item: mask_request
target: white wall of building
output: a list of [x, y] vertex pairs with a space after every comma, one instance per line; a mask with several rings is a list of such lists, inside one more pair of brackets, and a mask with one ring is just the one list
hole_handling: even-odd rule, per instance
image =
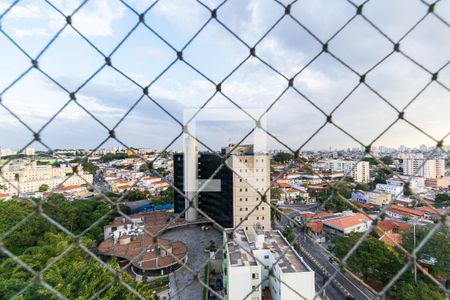
[[[300, 272], [298, 273], [282, 273], [281, 279], [285, 284], [280, 285], [281, 296], [280, 300], [313, 299], [315, 295], [315, 281], [314, 272]], [[302, 297], [298, 296], [299, 293]]]

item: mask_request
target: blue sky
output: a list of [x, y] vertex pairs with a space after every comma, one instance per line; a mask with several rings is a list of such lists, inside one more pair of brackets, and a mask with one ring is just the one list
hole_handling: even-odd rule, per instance
[[[117, 137], [129, 147], [165, 148], [181, 131], [180, 125], [157, 105], [162, 107], [183, 124], [183, 109], [201, 107], [215, 93], [215, 86], [183, 62], [178, 61], [162, 76], [149, 87], [150, 98], [144, 98], [116, 129]], [[3, 90], [30, 66], [30, 60], [0, 32], [0, 90], [3, 104], [35, 130], [39, 130], [70, 98], [66, 92], [36, 70], [32, 70], [8, 90]], [[68, 26], [39, 59], [39, 67], [69, 91], [75, 91], [104, 64], [104, 57]], [[183, 52], [184, 59], [215, 83], [221, 82], [241, 62], [249, 55], [248, 48], [212, 19]], [[109, 128], [113, 128], [142, 94], [142, 89], [106, 65], [98, 74], [77, 92], [77, 102]], [[107, 57], [115, 47], [138, 22], [138, 16], [119, 1], [91, 0], [72, 16], [73, 26]], [[111, 57], [113, 65], [141, 86], [146, 86], [176, 59], [176, 53], [147, 28], [140, 24]], [[257, 55], [289, 79], [321, 51], [322, 45], [287, 16], [256, 47]], [[44, 1], [21, 1], [1, 19], [2, 29], [32, 57], [36, 57], [47, 43], [65, 24], [65, 18]], [[359, 77], [325, 52], [295, 78], [294, 86], [326, 113], [330, 113], [347, 94], [358, 85]], [[258, 59], [251, 57], [221, 85], [223, 93], [244, 109], [267, 109], [287, 86], [287, 81]], [[397, 118], [397, 113], [366, 86], [361, 85], [333, 114], [334, 121], [364, 143], [369, 143]], [[291, 88], [275, 104], [267, 114], [267, 129], [289, 147], [296, 148], [305, 143], [311, 135], [323, 125], [326, 117]], [[209, 19], [210, 12], [197, 2], [186, 0], [160, 0], [145, 16], [146, 24], [179, 51]], [[359, 73], [364, 73], [392, 51], [392, 44], [359, 16], [329, 43], [329, 50]], [[366, 82], [400, 110], [429, 82], [430, 75], [399, 53], [394, 53], [367, 75]], [[230, 0], [218, 9], [218, 19], [225, 24], [247, 44], [253, 46], [284, 13], [284, 7], [270, 0]], [[107, 130], [75, 103], [70, 103], [42, 132], [42, 139], [50, 148], [94, 148], [107, 137]], [[402, 51], [435, 73], [450, 60], [450, 29], [431, 14], [400, 42]], [[450, 130], [450, 91], [433, 82], [405, 111], [405, 117], [436, 139], [444, 137]], [[364, 14], [392, 40], [397, 42], [427, 11], [428, 7], [419, 1], [402, 1], [374, 0], [364, 6]], [[310, 1], [293, 4], [292, 14], [322, 41], [328, 40], [357, 10], [346, 1], [328, 0]], [[198, 122], [198, 136], [212, 148], [242, 139], [253, 126], [252, 120], [242, 113], [242, 122], [220, 121], [235, 107], [223, 95], [217, 94], [204, 106], [208, 109], [223, 108], [223, 115], [217, 115], [217, 122]], [[0, 106], [0, 147], [21, 148], [32, 139], [32, 133]], [[402, 120], [375, 143], [387, 146], [434, 144], [432, 140]], [[305, 145], [305, 149], [353, 147], [358, 144], [330, 124]], [[52, 4], [65, 14], [71, 14], [81, 1], [51, 0]], [[436, 14], [450, 22], [450, 1], [442, 1], [436, 7]], [[127, 4], [141, 14], [153, 1], [128, 0]], [[439, 71], [439, 79], [446, 87], [450, 87], [450, 65]], [[268, 137], [269, 148], [283, 148], [278, 142]], [[9, 6], [11, 1], [0, 0], [0, 14]], [[213, 9], [220, 2], [202, 1]], [[170, 148], [181, 148], [181, 142], [179, 138]], [[113, 140], [103, 146], [117, 145]]]

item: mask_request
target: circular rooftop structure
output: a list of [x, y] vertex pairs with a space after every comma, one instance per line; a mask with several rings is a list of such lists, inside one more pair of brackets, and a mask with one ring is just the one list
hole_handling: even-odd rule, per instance
[[183, 242], [164, 239], [157, 239], [155, 243], [151, 236], [144, 234], [134, 236], [128, 235], [122, 235], [117, 238], [108, 238], [101, 243], [98, 248], [99, 252], [104, 255], [119, 257], [127, 260], [132, 263], [132, 269], [136, 274], [150, 276], [157, 276], [167, 274], [174, 271], [183, 265], [187, 258], [187, 247]]

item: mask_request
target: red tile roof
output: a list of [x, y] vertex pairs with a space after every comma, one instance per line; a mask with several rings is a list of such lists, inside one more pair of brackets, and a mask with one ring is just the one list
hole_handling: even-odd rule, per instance
[[401, 245], [402, 243], [402, 235], [398, 233], [387, 233], [385, 234], [378, 239], [383, 242], [388, 246], [394, 247], [396, 244]]
[[373, 220], [369, 218], [369, 217], [361, 213], [357, 213], [357, 214], [328, 219], [323, 221], [324, 224], [337, 229], [344, 229], [356, 226], [364, 222], [369, 222]]
[[437, 209], [435, 209], [427, 206], [423, 206], [421, 207], [417, 207], [417, 209], [426, 213], [433, 214], [438, 214], [441, 212]]
[[396, 205], [393, 205], [387, 210], [401, 215], [417, 216], [422, 217], [426, 216], [424, 215], [426, 214], [422, 211], [405, 207]]
[[388, 231], [392, 231], [395, 227], [396, 228], [400, 231], [404, 231], [408, 230], [409, 226], [407, 223], [395, 221], [393, 220], [383, 220], [379, 222], [377, 226], [381, 229], [386, 232]]
[[274, 183], [273, 186], [275, 187], [286, 188], [290, 188], [291, 186], [290, 184], [283, 182], [277, 182], [279, 183]]
[[309, 221], [307, 225], [308, 228], [315, 233], [321, 233], [323, 230], [323, 223], [320, 221]]
[[73, 190], [74, 189], [78, 189], [82, 187], [79, 185], [71, 185], [69, 186], [65, 186], [58, 188], [58, 190], [65, 191]]

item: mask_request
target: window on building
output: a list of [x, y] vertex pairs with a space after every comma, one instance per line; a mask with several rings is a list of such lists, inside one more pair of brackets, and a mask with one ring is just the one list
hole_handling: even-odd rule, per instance
[[262, 220], [264, 220], [264, 216], [263, 215]]
[[248, 201], [248, 198], [245, 198], [245, 201]]
[[240, 211], [242, 211], [243, 210], [241, 206]]
[[246, 207], [245, 210], [248, 211], [248, 207]]
[[256, 219], [259, 220], [259, 216], [257, 216]]
[[257, 273], [252, 273], [252, 278], [255, 279], [259, 279], [259, 274]]
[[242, 182], [242, 178], [240, 178], [240, 182]]
[[264, 255], [264, 259], [269, 259], [269, 255]]

